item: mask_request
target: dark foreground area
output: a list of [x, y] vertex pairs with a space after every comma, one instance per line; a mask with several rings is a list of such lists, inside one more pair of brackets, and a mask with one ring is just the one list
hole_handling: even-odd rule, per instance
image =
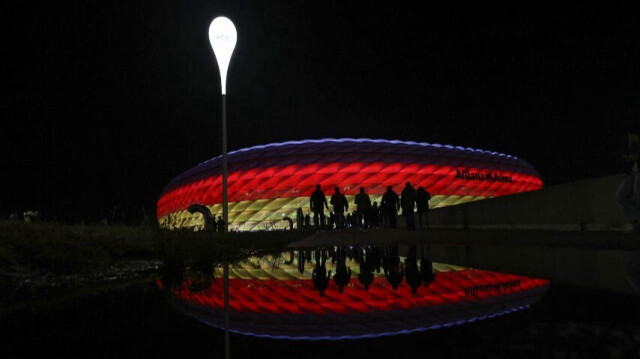
[[[208, 263], [240, 257], [263, 250], [280, 252], [285, 245], [308, 237], [310, 233], [293, 231], [240, 234], [226, 235], [186, 232], [171, 232], [148, 228], [55, 225], [50, 223], [24, 224], [0, 221], [0, 334], [2, 338], [0, 358], [64, 357], [101, 358], [148, 358], [223, 357], [223, 333], [175, 311], [155, 284], [159, 263], [165, 262], [206, 259]], [[273, 340], [231, 335], [231, 358], [392, 358], [417, 355], [436, 358], [640, 358], [640, 297], [551, 284], [551, 288], [541, 302], [528, 309], [505, 316], [458, 326], [408, 335], [349, 341], [317, 342]]]
[[[553, 285], [542, 301], [529, 309], [503, 316], [473, 323], [414, 334], [363, 340], [320, 342], [296, 341], [282, 341], [231, 335], [231, 358], [391, 358], [416, 355], [439, 358], [640, 358], [640, 297], [631, 295], [624, 295]], [[1, 319], [1, 324], [4, 345], [0, 348], [0, 358], [52, 357], [81, 357], [104, 358], [125, 357], [148, 358], [223, 357], [223, 331], [211, 328], [173, 310], [154, 284], [150, 284], [113, 292], [107, 295], [87, 297], [72, 305], [48, 310], [16, 312]]]

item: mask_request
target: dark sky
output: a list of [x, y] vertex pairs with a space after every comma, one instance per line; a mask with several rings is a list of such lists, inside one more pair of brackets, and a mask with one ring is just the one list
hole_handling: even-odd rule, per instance
[[116, 203], [122, 205], [133, 219], [144, 207], [154, 214], [157, 195], [172, 178], [202, 161], [220, 154], [220, 110], [218, 69], [206, 35], [210, 21], [221, 14], [233, 19], [238, 31], [238, 43], [232, 59], [228, 79], [228, 141], [230, 150], [278, 141], [330, 137], [364, 137], [423, 141], [481, 148], [520, 156], [538, 169], [547, 185], [623, 172], [620, 156], [625, 149], [625, 125], [640, 118], [640, 23], [637, 11], [619, 5], [597, 8], [539, 2], [527, 7], [499, 2], [441, 7], [416, 2], [326, 1], [125, 1], [75, 1], [28, 3], [18, 6], [0, 5], [3, 40], [2, 63], [2, 129], [0, 133], [0, 214], [31, 208], [42, 209], [47, 217], [90, 221], [105, 217]]

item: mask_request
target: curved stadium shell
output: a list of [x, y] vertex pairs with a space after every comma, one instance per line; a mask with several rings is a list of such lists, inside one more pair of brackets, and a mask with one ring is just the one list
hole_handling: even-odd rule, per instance
[[[304, 213], [309, 213], [309, 197], [319, 183], [327, 196], [331, 195], [335, 186], [340, 187], [352, 206], [355, 197], [361, 186], [377, 203], [390, 184], [399, 194], [408, 180], [416, 188], [423, 186], [432, 196], [430, 207], [448, 206], [470, 201], [541, 189], [543, 185], [539, 175], [531, 165], [516, 157], [495, 152], [445, 145], [400, 141], [344, 138], [294, 141], [257, 146], [230, 152], [228, 158], [229, 230], [263, 230], [285, 225], [281, 220], [285, 216], [295, 219], [296, 210], [301, 207]], [[200, 213], [190, 214], [186, 208], [196, 203], [208, 207], [213, 215], [222, 215], [222, 157], [218, 156], [202, 163], [173, 179], [163, 190], [157, 203], [157, 217], [161, 226], [169, 229], [202, 226], [204, 219]]]

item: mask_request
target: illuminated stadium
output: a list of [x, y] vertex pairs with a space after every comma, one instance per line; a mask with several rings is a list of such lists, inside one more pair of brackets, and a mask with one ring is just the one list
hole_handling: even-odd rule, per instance
[[[379, 202], [389, 184], [399, 194], [408, 180], [416, 188], [422, 185], [432, 196], [430, 207], [441, 207], [482, 199], [542, 189], [542, 182], [536, 170], [526, 162], [514, 156], [489, 151], [446, 145], [401, 141], [344, 138], [294, 141], [257, 146], [230, 152], [228, 158], [229, 231], [245, 231], [284, 228], [283, 217], [296, 218], [296, 211], [300, 206], [305, 214], [310, 212], [309, 197], [318, 183], [329, 197], [337, 185], [346, 196], [352, 207], [355, 196], [362, 186], [373, 201]], [[157, 218], [162, 227], [171, 229], [200, 227], [205, 222], [201, 213], [189, 213], [188, 207], [195, 204], [206, 206], [214, 216], [222, 215], [222, 157], [218, 156], [202, 163], [173, 179], [163, 190], [157, 203]]]

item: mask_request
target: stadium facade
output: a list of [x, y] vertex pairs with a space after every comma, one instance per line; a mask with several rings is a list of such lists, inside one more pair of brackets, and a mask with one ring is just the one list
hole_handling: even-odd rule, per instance
[[[416, 188], [422, 185], [432, 196], [430, 207], [441, 207], [482, 199], [542, 189], [542, 182], [538, 173], [530, 164], [514, 156], [489, 151], [446, 145], [390, 140], [344, 138], [294, 141], [257, 146], [230, 152], [228, 158], [229, 230], [236, 231], [264, 230], [274, 228], [284, 228], [283, 217], [296, 218], [296, 210], [301, 207], [305, 214], [310, 212], [309, 197], [319, 183], [328, 197], [337, 185], [346, 196], [351, 206], [361, 186], [377, 204], [389, 185], [399, 194], [408, 180]], [[157, 216], [160, 226], [171, 229], [202, 226], [204, 219], [200, 213], [191, 213], [186, 209], [193, 204], [206, 205], [214, 216], [222, 215], [222, 157], [218, 156], [202, 163], [173, 179], [163, 190], [157, 204]]]

